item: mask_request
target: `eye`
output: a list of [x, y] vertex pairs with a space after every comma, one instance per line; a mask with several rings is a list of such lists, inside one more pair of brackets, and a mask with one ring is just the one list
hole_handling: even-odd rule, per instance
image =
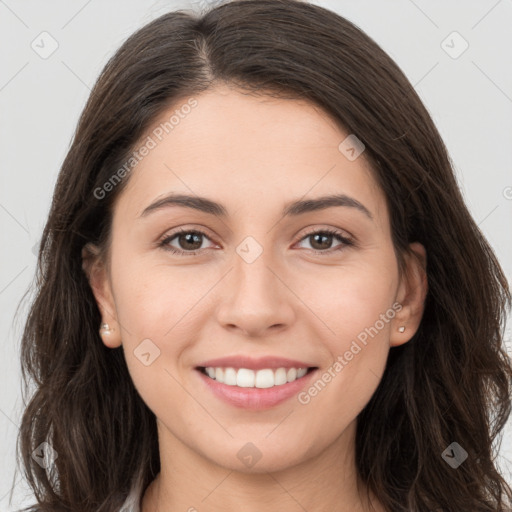
[[[165, 237], [158, 245], [162, 248], [176, 254], [180, 254], [195, 255], [197, 250], [202, 249], [202, 238], [208, 238], [206, 234], [201, 231], [180, 229], [179, 231]], [[180, 247], [175, 247], [169, 244], [175, 239]]]
[[[345, 236], [342, 232], [332, 229], [322, 229], [320, 230], [312, 231], [302, 238], [301, 241], [310, 239], [313, 241], [311, 247], [314, 252], [320, 254], [329, 254], [334, 251], [341, 250], [348, 246], [353, 246], [354, 242]], [[341, 243], [333, 248], [331, 246], [333, 239], [338, 239]]]
[[[196, 255], [201, 250], [206, 249], [202, 246], [204, 239], [210, 239], [204, 232], [197, 230], [192, 230], [180, 229], [180, 230], [164, 237], [159, 243], [158, 246], [172, 253], [182, 255]], [[311, 249], [318, 254], [329, 254], [334, 251], [341, 250], [348, 246], [353, 246], [354, 242], [348, 238], [340, 231], [332, 229], [323, 229], [309, 232], [300, 241], [311, 239], [313, 240]], [[337, 239], [341, 243], [333, 248], [331, 247], [333, 239]], [[176, 247], [170, 244], [175, 240], [180, 247]]]

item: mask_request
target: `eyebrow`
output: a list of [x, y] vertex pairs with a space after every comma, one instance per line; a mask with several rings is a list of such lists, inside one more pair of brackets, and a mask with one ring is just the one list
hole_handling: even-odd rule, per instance
[[[333, 207], [349, 207], [361, 212], [370, 219], [374, 219], [369, 210], [360, 202], [354, 198], [343, 194], [334, 194], [311, 199], [294, 201], [285, 205], [282, 213], [283, 217], [290, 216], [297, 216], [306, 213], [325, 209]], [[148, 205], [143, 211], [140, 217], [145, 217], [151, 213], [166, 208], [174, 206], [184, 207], [193, 209], [222, 218], [226, 218], [228, 213], [225, 207], [219, 203], [204, 197], [182, 194], [172, 193]]]

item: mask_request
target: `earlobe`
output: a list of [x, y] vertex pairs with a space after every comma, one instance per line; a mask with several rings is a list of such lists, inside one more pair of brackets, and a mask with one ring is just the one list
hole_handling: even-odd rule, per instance
[[119, 330], [116, 315], [115, 305], [107, 272], [105, 265], [100, 256], [100, 251], [96, 245], [89, 243], [82, 248], [82, 267], [86, 275], [97, 305], [100, 311], [102, 319], [101, 325], [98, 326], [98, 332], [104, 344], [110, 348], [116, 348], [121, 345], [120, 328]]
[[428, 292], [427, 265], [427, 255], [424, 246], [417, 242], [409, 244], [410, 251], [405, 255], [406, 265], [406, 270], [402, 276], [397, 296], [397, 300], [402, 306], [401, 310], [395, 316], [390, 337], [390, 346], [398, 346], [407, 342], [416, 334], [423, 316], [425, 301]]

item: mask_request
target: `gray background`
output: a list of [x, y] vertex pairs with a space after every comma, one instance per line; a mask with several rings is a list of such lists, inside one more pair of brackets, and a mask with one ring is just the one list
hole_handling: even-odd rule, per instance
[[[0, 153], [1, 157], [0, 210], [1, 245], [0, 258], [1, 377], [0, 398], [0, 511], [10, 510], [33, 501], [19, 471], [14, 475], [16, 438], [22, 407], [19, 362], [19, 339], [27, 308], [22, 306], [15, 320], [15, 310], [23, 294], [31, 284], [35, 268], [34, 246], [38, 243], [47, 214], [56, 177], [71, 140], [77, 120], [94, 82], [107, 59], [133, 31], [157, 16], [177, 8], [191, 8], [192, 1], [72, 1], [0, 0], [0, 45], [2, 49], [0, 73]], [[512, 144], [512, 31], [512, 0], [448, 1], [444, 0], [348, 1], [314, 1], [354, 21], [394, 58], [413, 84], [433, 117], [450, 152], [464, 196], [472, 214], [494, 248], [510, 282], [512, 271]], [[508, 480], [512, 481], [512, 429], [510, 421], [500, 452], [499, 461]], [[42, 52], [51, 50], [51, 44], [59, 44], [54, 54], [40, 56], [32, 46]], [[9, 490], [15, 481], [14, 501], [9, 506]], [[509, 321], [506, 340], [512, 355], [512, 347]], [[51, 36], [39, 35], [46, 30]], [[198, 7], [208, 2], [199, 0]]]

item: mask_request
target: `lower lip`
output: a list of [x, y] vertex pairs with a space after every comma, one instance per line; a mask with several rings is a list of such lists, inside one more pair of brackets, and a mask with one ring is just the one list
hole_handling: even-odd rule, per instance
[[302, 377], [292, 382], [285, 384], [268, 388], [247, 388], [227, 385], [219, 382], [209, 377], [196, 368], [196, 371], [203, 381], [214, 394], [222, 400], [236, 407], [254, 410], [258, 410], [267, 409], [277, 405], [297, 394], [308, 384], [312, 376], [316, 373], [317, 369], [312, 370]]

